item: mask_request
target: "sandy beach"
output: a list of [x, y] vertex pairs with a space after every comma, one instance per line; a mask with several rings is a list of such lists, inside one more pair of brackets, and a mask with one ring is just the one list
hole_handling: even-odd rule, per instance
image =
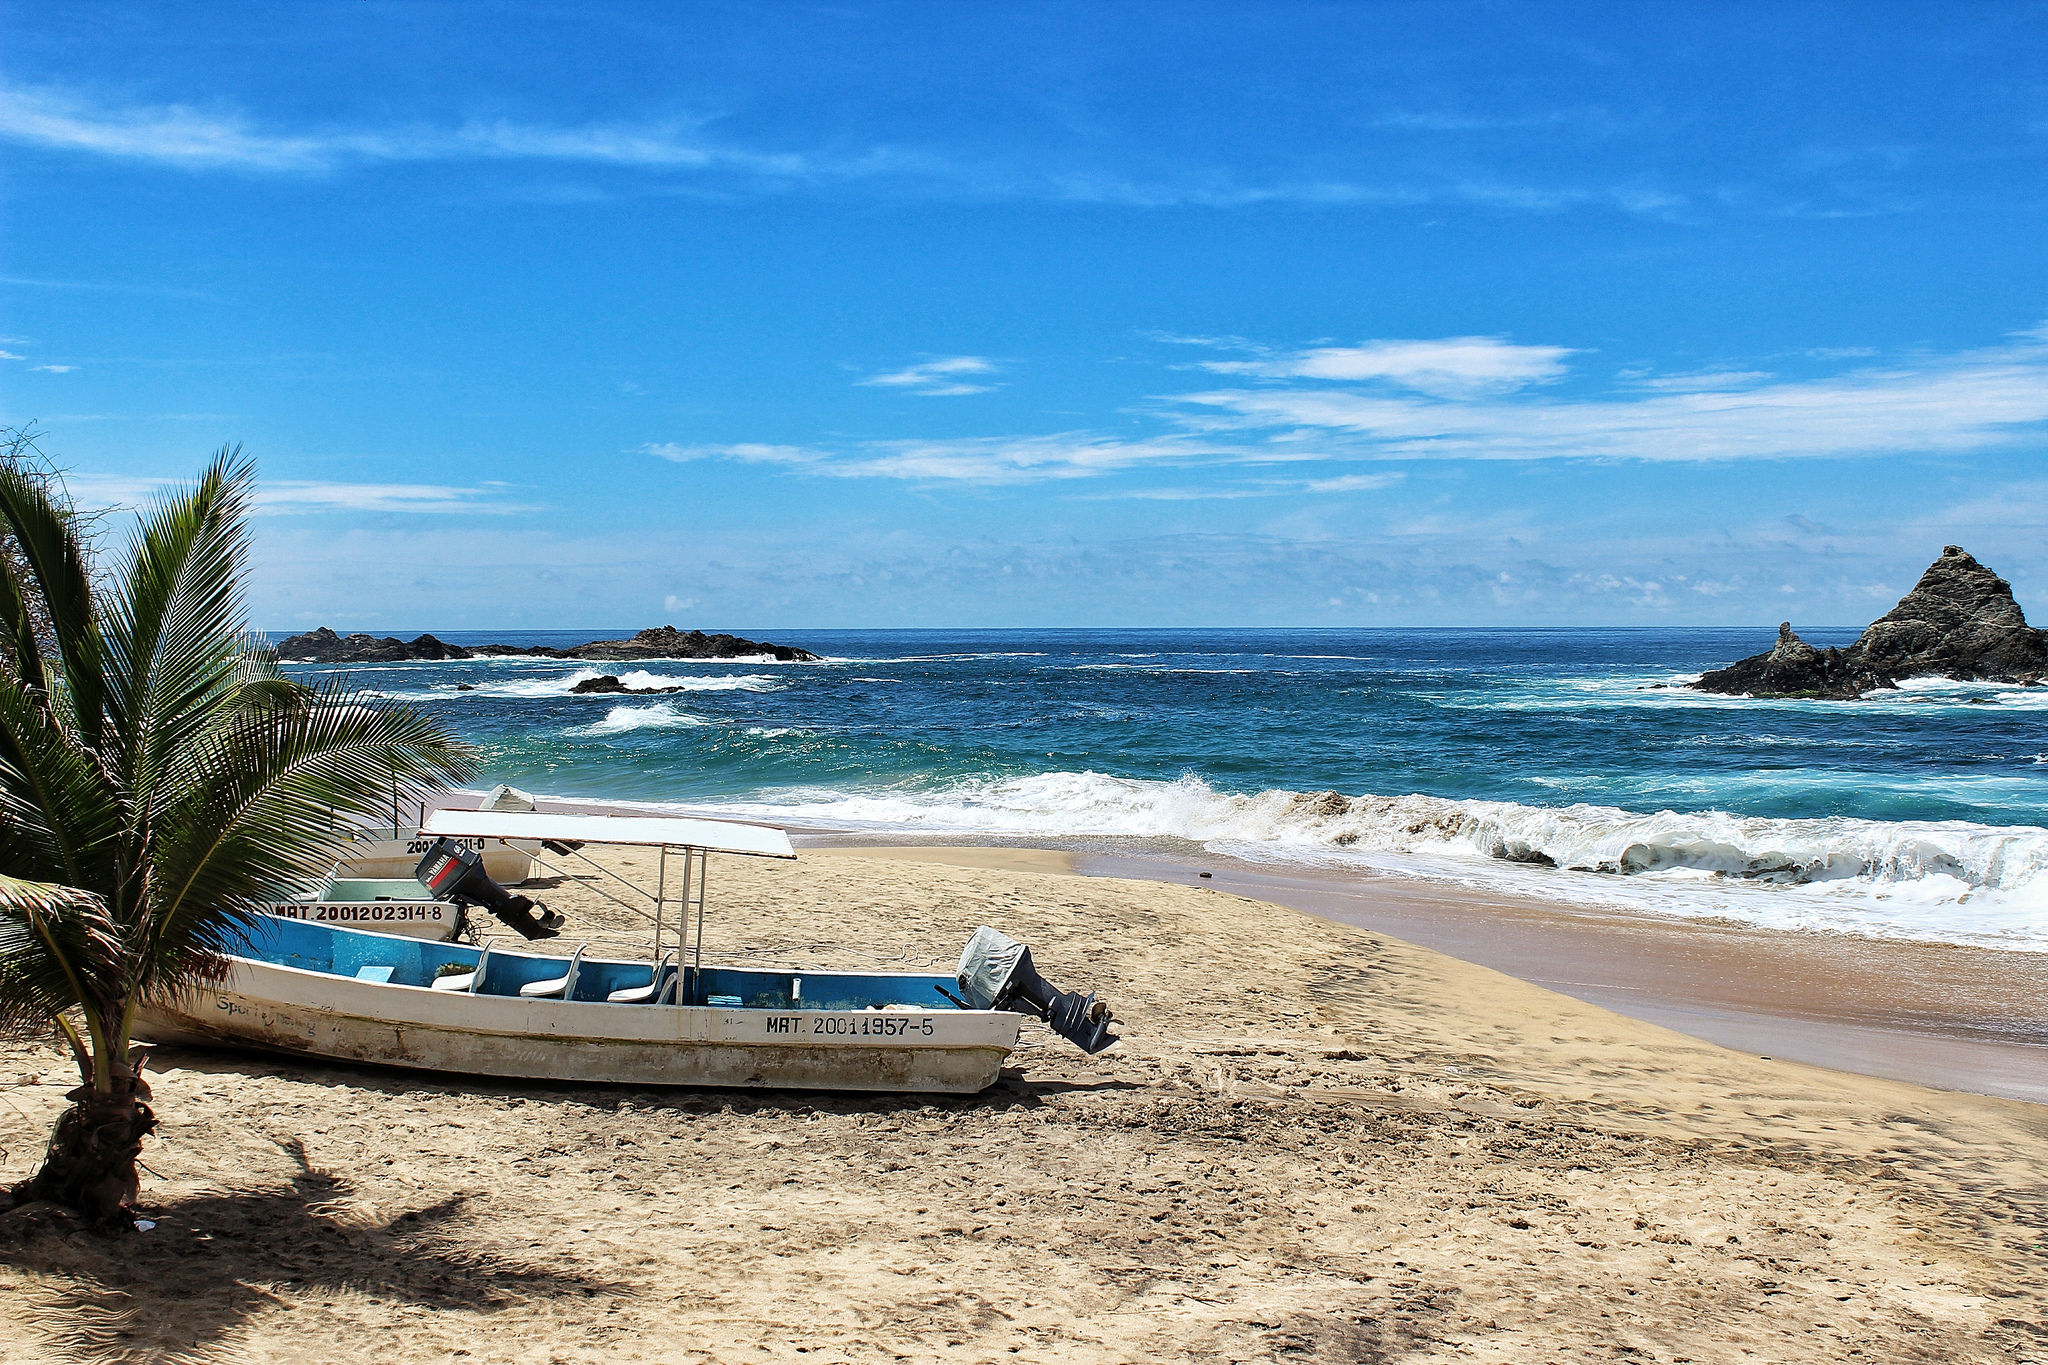
[[1204, 885], [1282, 904], [1449, 954], [1612, 1010], [1744, 1051], [1932, 1086], [2048, 1103], [2048, 955], [1906, 939], [1788, 931], [1715, 918], [1686, 918], [1410, 878], [1251, 864], [1195, 851], [1192, 856], [1084, 855], [1074, 860], [1077, 871]]
[[[44, 1206], [0, 1216], [0, 1359], [958, 1361], [2011, 1361], [2048, 1360], [2048, 1109], [1735, 1052], [1371, 930], [1205, 887], [1075, 875], [1068, 854], [998, 849], [809, 851], [794, 865], [719, 858], [712, 886], [711, 947], [797, 961], [851, 953], [946, 962], [983, 921], [1024, 938], [1055, 982], [1103, 991], [1124, 1021], [1125, 1043], [1089, 1059], [1034, 1025], [997, 1087], [970, 1098], [619, 1090], [465, 1080], [275, 1058], [160, 1049], [156, 1092], [165, 1127], [144, 1154], [148, 1233], [106, 1244]], [[26, 1175], [68, 1082], [50, 1053], [10, 1053], [0, 1074], [48, 1077], [4, 1090], [5, 1178]], [[577, 885], [543, 893], [571, 915], [571, 938], [632, 940], [640, 928]]]

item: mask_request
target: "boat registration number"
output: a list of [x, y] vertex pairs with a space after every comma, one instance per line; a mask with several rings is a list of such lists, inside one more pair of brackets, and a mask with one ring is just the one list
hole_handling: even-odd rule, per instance
[[406, 855], [424, 854], [442, 838], [462, 849], [483, 852], [490, 841], [480, 837], [444, 836], [433, 836], [413, 839], [407, 842]]
[[772, 1035], [805, 1035], [895, 1037], [910, 1035], [933, 1036], [935, 1023], [928, 1017], [876, 1012], [854, 1016], [817, 1014], [771, 1015], [765, 1019], [765, 1032]]
[[270, 914], [297, 919], [340, 924], [353, 924], [375, 922], [423, 922], [444, 923], [448, 921], [450, 907], [444, 903], [432, 902], [323, 903], [276, 903], [268, 908]]

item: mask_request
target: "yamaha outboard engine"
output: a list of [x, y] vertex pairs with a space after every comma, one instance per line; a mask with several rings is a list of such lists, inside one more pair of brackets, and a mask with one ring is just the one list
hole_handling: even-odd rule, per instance
[[483, 873], [481, 854], [443, 837], [436, 839], [416, 868], [415, 877], [437, 897], [466, 905], [479, 905], [528, 940], [556, 937], [565, 917], [528, 898], [508, 891]]
[[1097, 1053], [1120, 1040], [1107, 1030], [1114, 1019], [1106, 1003], [1098, 1001], [1094, 993], [1061, 992], [1035, 970], [1028, 947], [985, 925], [978, 929], [963, 950], [956, 974], [963, 1004], [970, 1008], [1009, 1010], [1032, 1014], [1046, 1021], [1052, 1029], [1089, 1054]]

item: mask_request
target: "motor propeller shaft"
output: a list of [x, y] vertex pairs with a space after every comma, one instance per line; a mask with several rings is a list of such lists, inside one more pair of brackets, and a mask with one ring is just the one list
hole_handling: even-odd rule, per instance
[[1120, 1040], [1108, 1030], [1114, 1019], [1108, 1005], [1092, 993], [1062, 992], [1035, 969], [1029, 948], [988, 926], [981, 926], [964, 947], [956, 974], [962, 1002], [970, 1008], [1015, 1010], [1042, 1018], [1052, 1029], [1089, 1054], [1098, 1053]]

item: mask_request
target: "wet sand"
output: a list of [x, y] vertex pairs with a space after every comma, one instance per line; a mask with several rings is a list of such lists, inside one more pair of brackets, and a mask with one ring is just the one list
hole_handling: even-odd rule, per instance
[[[1572, 905], [1396, 876], [1272, 869], [1191, 850], [1150, 855], [992, 846], [886, 846], [869, 846], [884, 856], [987, 866], [1014, 865], [1212, 888], [1279, 904], [1405, 940], [1637, 1018], [1746, 1052], [1949, 1089], [2048, 1103], [2048, 956], [1925, 943], [1791, 932]], [[812, 852], [855, 851], [860, 845], [819, 845]]]
[[[0, 1215], [0, 1359], [394, 1362], [833, 1361], [1319, 1361], [2021, 1362], [2048, 1358], [2048, 1109], [1738, 1054], [1377, 933], [1204, 887], [1074, 875], [1058, 853], [939, 852], [718, 861], [710, 945], [791, 963], [949, 959], [979, 922], [1023, 937], [1055, 982], [1104, 991], [1123, 1021], [1124, 1043], [1090, 1059], [1033, 1024], [997, 1087], [972, 1098], [631, 1089], [466, 1079], [249, 1054], [159, 1049], [156, 1103], [166, 1126], [144, 1155], [148, 1232], [107, 1244], [43, 1205]], [[48, 1051], [12, 1051], [0, 1070], [50, 1076], [3, 1092], [0, 1178], [26, 1175], [66, 1085]], [[545, 889], [581, 939], [645, 932], [578, 879]]]
[[[1745, 1051], [1932, 1086], [2048, 1103], [2048, 954], [2001, 952], [1960, 946], [1781, 931], [1550, 903], [1408, 879], [1298, 876], [1217, 864], [1206, 884], [1388, 934], [1628, 1015]], [[1083, 874], [1133, 876], [1164, 871], [1163, 862], [1086, 855], [1075, 862]], [[1192, 883], [1202, 880], [1190, 873], [1167, 879]]]

